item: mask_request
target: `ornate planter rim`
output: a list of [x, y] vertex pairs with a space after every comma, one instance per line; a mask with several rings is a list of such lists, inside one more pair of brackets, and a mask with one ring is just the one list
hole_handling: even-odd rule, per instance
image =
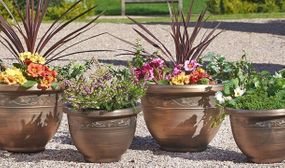
[[105, 110], [104, 110], [86, 109], [86, 111], [80, 110], [79, 111], [66, 107], [64, 107], [64, 112], [65, 112], [69, 115], [83, 116], [90, 117], [102, 118], [117, 117], [129, 116], [136, 115], [142, 111], [141, 104], [140, 104], [133, 108], [120, 109], [109, 112]]
[[256, 117], [270, 117], [281, 116], [285, 116], [285, 109], [281, 109], [267, 110], [243, 110], [239, 109], [225, 108], [226, 111], [231, 115], [241, 116]]
[[54, 89], [50, 88], [46, 90], [43, 90], [39, 89], [35, 86], [31, 87], [33, 88], [26, 89], [22, 87], [19, 85], [14, 85], [0, 84], [0, 92], [44, 92], [42, 93], [51, 92], [53, 93], [58, 92], [63, 92], [63, 89], [62, 88], [58, 89]]
[[163, 93], [167, 94], [176, 93], [203, 93], [214, 92], [218, 91], [223, 90], [223, 85], [219, 84], [215, 85], [185, 85], [181, 86], [173, 85], [160, 85], [150, 84], [152, 85], [148, 85], [147, 93], [156, 93], [160, 94]]

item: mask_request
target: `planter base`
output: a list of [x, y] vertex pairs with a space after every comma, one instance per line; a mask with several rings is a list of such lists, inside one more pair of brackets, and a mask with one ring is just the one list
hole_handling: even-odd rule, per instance
[[29, 148], [3, 148], [1, 149], [5, 150], [9, 152], [18, 153], [36, 153], [41, 152], [45, 150], [45, 147], [39, 148], [33, 148], [27, 147]]
[[270, 158], [272, 159], [268, 158], [249, 158], [248, 156], [248, 160], [254, 163], [265, 164], [275, 163], [279, 163], [283, 161], [284, 159], [285, 161], [285, 158], [284, 157], [276, 158]]
[[85, 157], [84, 159], [88, 162], [93, 163], [106, 163], [117, 162], [121, 160], [121, 155], [120, 157], [108, 158], [107, 159], [101, 158], [103, 159], [99, 158], [98, 159], [96, 158], [89, 158]]

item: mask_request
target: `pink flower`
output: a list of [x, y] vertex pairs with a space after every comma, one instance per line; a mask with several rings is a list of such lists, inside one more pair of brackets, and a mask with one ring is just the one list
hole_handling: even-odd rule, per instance
[[154, 59], [149, 63], [151, 67], [156, 68], [162, 68], [164, 65], [164, 61], [162, 59], [158, 58]]
[[154, 77], [154, 71], [153, 67], [150, 66], [150, 64], [144, 64], [142, 68], [142, 73], [144, 76], [146, 80], [152, 80]]
[[175, 65], [175, 66], [173, 70], [172, 75], [175, 76], [179, 75], [182, 71], [182, 69], [183, 65], [179, 64]]
[[143, 74], [141, 69], [139, 68], [133, 68], [133, 73], [135, 76], [137, 81], [139, 81], [144, 78], [144, 74]]
[[203, 66], [200, 64], [196, 62], [198, 61], [194, 60], [190, 60], [190, 62], [188, 59], [186, 62], [185, 60], [184, 67], [185, 71], [193, 71], [198, 67]]

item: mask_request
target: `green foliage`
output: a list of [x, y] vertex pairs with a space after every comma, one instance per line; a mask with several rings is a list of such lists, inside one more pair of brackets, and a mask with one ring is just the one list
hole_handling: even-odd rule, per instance
[[[284, 70], [283, 70], [273, 75], [266, 71], [251, 73], [245, 80], [241, 81], [237, 78], [229, 81], [225, 84], [225, 88], [223, 92], [223, 97], [229, 97], [231, 98], [225, 101], [224, 106], [236, 109], [253, 110], [263, 110], [280, 109], [285, 108], [285, 85]], [[237, 94], [237, 88], [241, 88], [245, 91], [240, 94]], [[219, 102], [222, 104], [224, 103]]]
[[[58, 1], [57, 0], [53, 0], [48, 9], [46, 16], [46, 18], [50, 20], [54, 20], [60, 17], [74, 2], [66, 0], [62, 0]], [[73, 11], [65, 16], [64, 17], [63, 19], [67, 19], [65, 20], [71, 19], [82, 13], [87, 9], [93, 6], [93, 5], [92, 1], [85, 1], [85, 3], [81, 3], [77, 6], [75, 8]], [[85, 15], [81, 18], [83, 19], [88, 15]], [[94, 14], [93, 12], [90, 12], [89, 15]], [[58, 2], [55, 2], [56, 1]]]
[[[9, 13], [1, 3], [0, 5], [0, 15], [4, 18], [10, 20], [8, 19], [12, 19]], [[4, 3], [6, 3], [7, 7], [11, 12], [15, 17], [15, 14], [18, 12], [14, 9], [13, 5], [13, 1], [9, 0], [3, 0]]]
[[35, 80], [29, 80], [22, 85], [20, 86], [26, 89], [28, 89], [36, 85], [37, 84], [39, 83]]
[[284, 11], [285, 7], [285, 1], [283, 0], [209, 0], [207, 4], [209, 11], [214, 14], [228, 14], [247, 13], [253, 13], [272, 12], [279, 12]]
[[202, 58], [202, 63], [207, 64], [205, 70], [206, 68], [207, 73], [213, 77], [218, 83], [222, 83], [229, 80], [237, 78], [241, 81], [244, 81], [247, 77], [253, 70], [253, 66], [249, 63], [246, 60], [246, 55], [242, 56], [241, 60], [237, 61], [228, 61], [222, 56], [211, 52], [207, 54]]
[[237, 98], [230, 106], [236, 109], [253, 110], [257, 110], [276, 109], [280, 109], [285, 108], [285, 99], [281, 97], [277, 96], [269, 96], [267, 92], [260, 90], [261, 91], [254, 92], [250, 92], [243, 96]]
[[209, 11], [213, 14], [217, 14], [224, 13], [220, 10], [222, 10], [221, 4], [221, 0], [209, 0], [207, 3], [208, 11]]
[[58, 79], [60, 81], [68, 80], [77, 79], [93, 66], [95, 62], [95, 60], [91, 59], [93, 60], [87, 60], [83, 63], [81, 63], [73, 61], [64, 66], [57, 66], [53, 68], [58, 72], [57, 80]]
[[112, 111], [118, 109], [128, 108], [136, 106], [137, 102], [144, 94], [145, 90], [140, 83], [134, 83], [133, 77], [130, 73], [128, 69], [114, 69], [111, 67], [99, 66], [96, 70], [91, 76], [87, 77], [82, 75], [78, 80], [71, 80], [67, 83], [67, 87], [64, 94], [66, 102], [70, 104], [73, 108], [78, 109], [92, 109]]
[[[168, 15], [169, 11], [167, 3], [136, 3], [132, 4], [127, 4], [126, 7], [126, 14], [129, 15]], [[104, 11], [105, 11], [104, 14], [107, 15], [120, 15], [121, 13], [121, 1], [119, 0], [94, 0], [95, 3], [99, 5], [95, 12], [98, 14]], [[205, 7], [208, 0], [197, 0], [194, 5], [193, 12], [193, 13], [197, 14], [201, 12]], [[183, 11], [186, 13], [188, 10], [190, 0], [183, 0]]]

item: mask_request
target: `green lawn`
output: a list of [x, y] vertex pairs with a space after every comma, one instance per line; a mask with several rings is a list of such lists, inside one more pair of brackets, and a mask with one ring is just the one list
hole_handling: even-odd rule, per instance
[[[248, 19], [255, 19], [259, 18], [263, 19], [274, 18], [285, 18], [285, 14], [284, 12], [282, 13], [262, 13], [244, 14], [237, 14], [219, 15], [210, 15], [209, 20], [209, 21], [228, 20]], [[136, 20], [142, 23], [162, 23], [169, 22], [171, 21], [169, 17], [164, 16], [162, 17], [154, 17], [140, 18], [136, 18]], [[100, 18], [99, 20], [100, 22], [115, 23], [132, 23], [129, 19], [125, 18]], [[198, 15], [196, 13], [192, 19], [192, 21], [195, 21], [196, 20]]]
[[[145, 3], [141, 4], [127, 4], [126, 7], [126, 14], [129, 15], [166, 15], [169, 13], [167, 4], [165, 3], [158, 3], [160, 4], [152, 3], [143, 4]], [[94, 0], [98, 6], [96, 9], [96, 13], [100, 13], [104, 11], [105, 11], [104, 14], [107, 15], [120, 15], [121, 9], [120, 4], [120, 0]], [[208, 0], [196, 0], [193, 10], [193, 13], [199, 13], [206, 5], [206, 1]], [[190, 0], [184, 0], [183, 3], [183, 7], [185, 12], [186, 12], [189, 6]]]

